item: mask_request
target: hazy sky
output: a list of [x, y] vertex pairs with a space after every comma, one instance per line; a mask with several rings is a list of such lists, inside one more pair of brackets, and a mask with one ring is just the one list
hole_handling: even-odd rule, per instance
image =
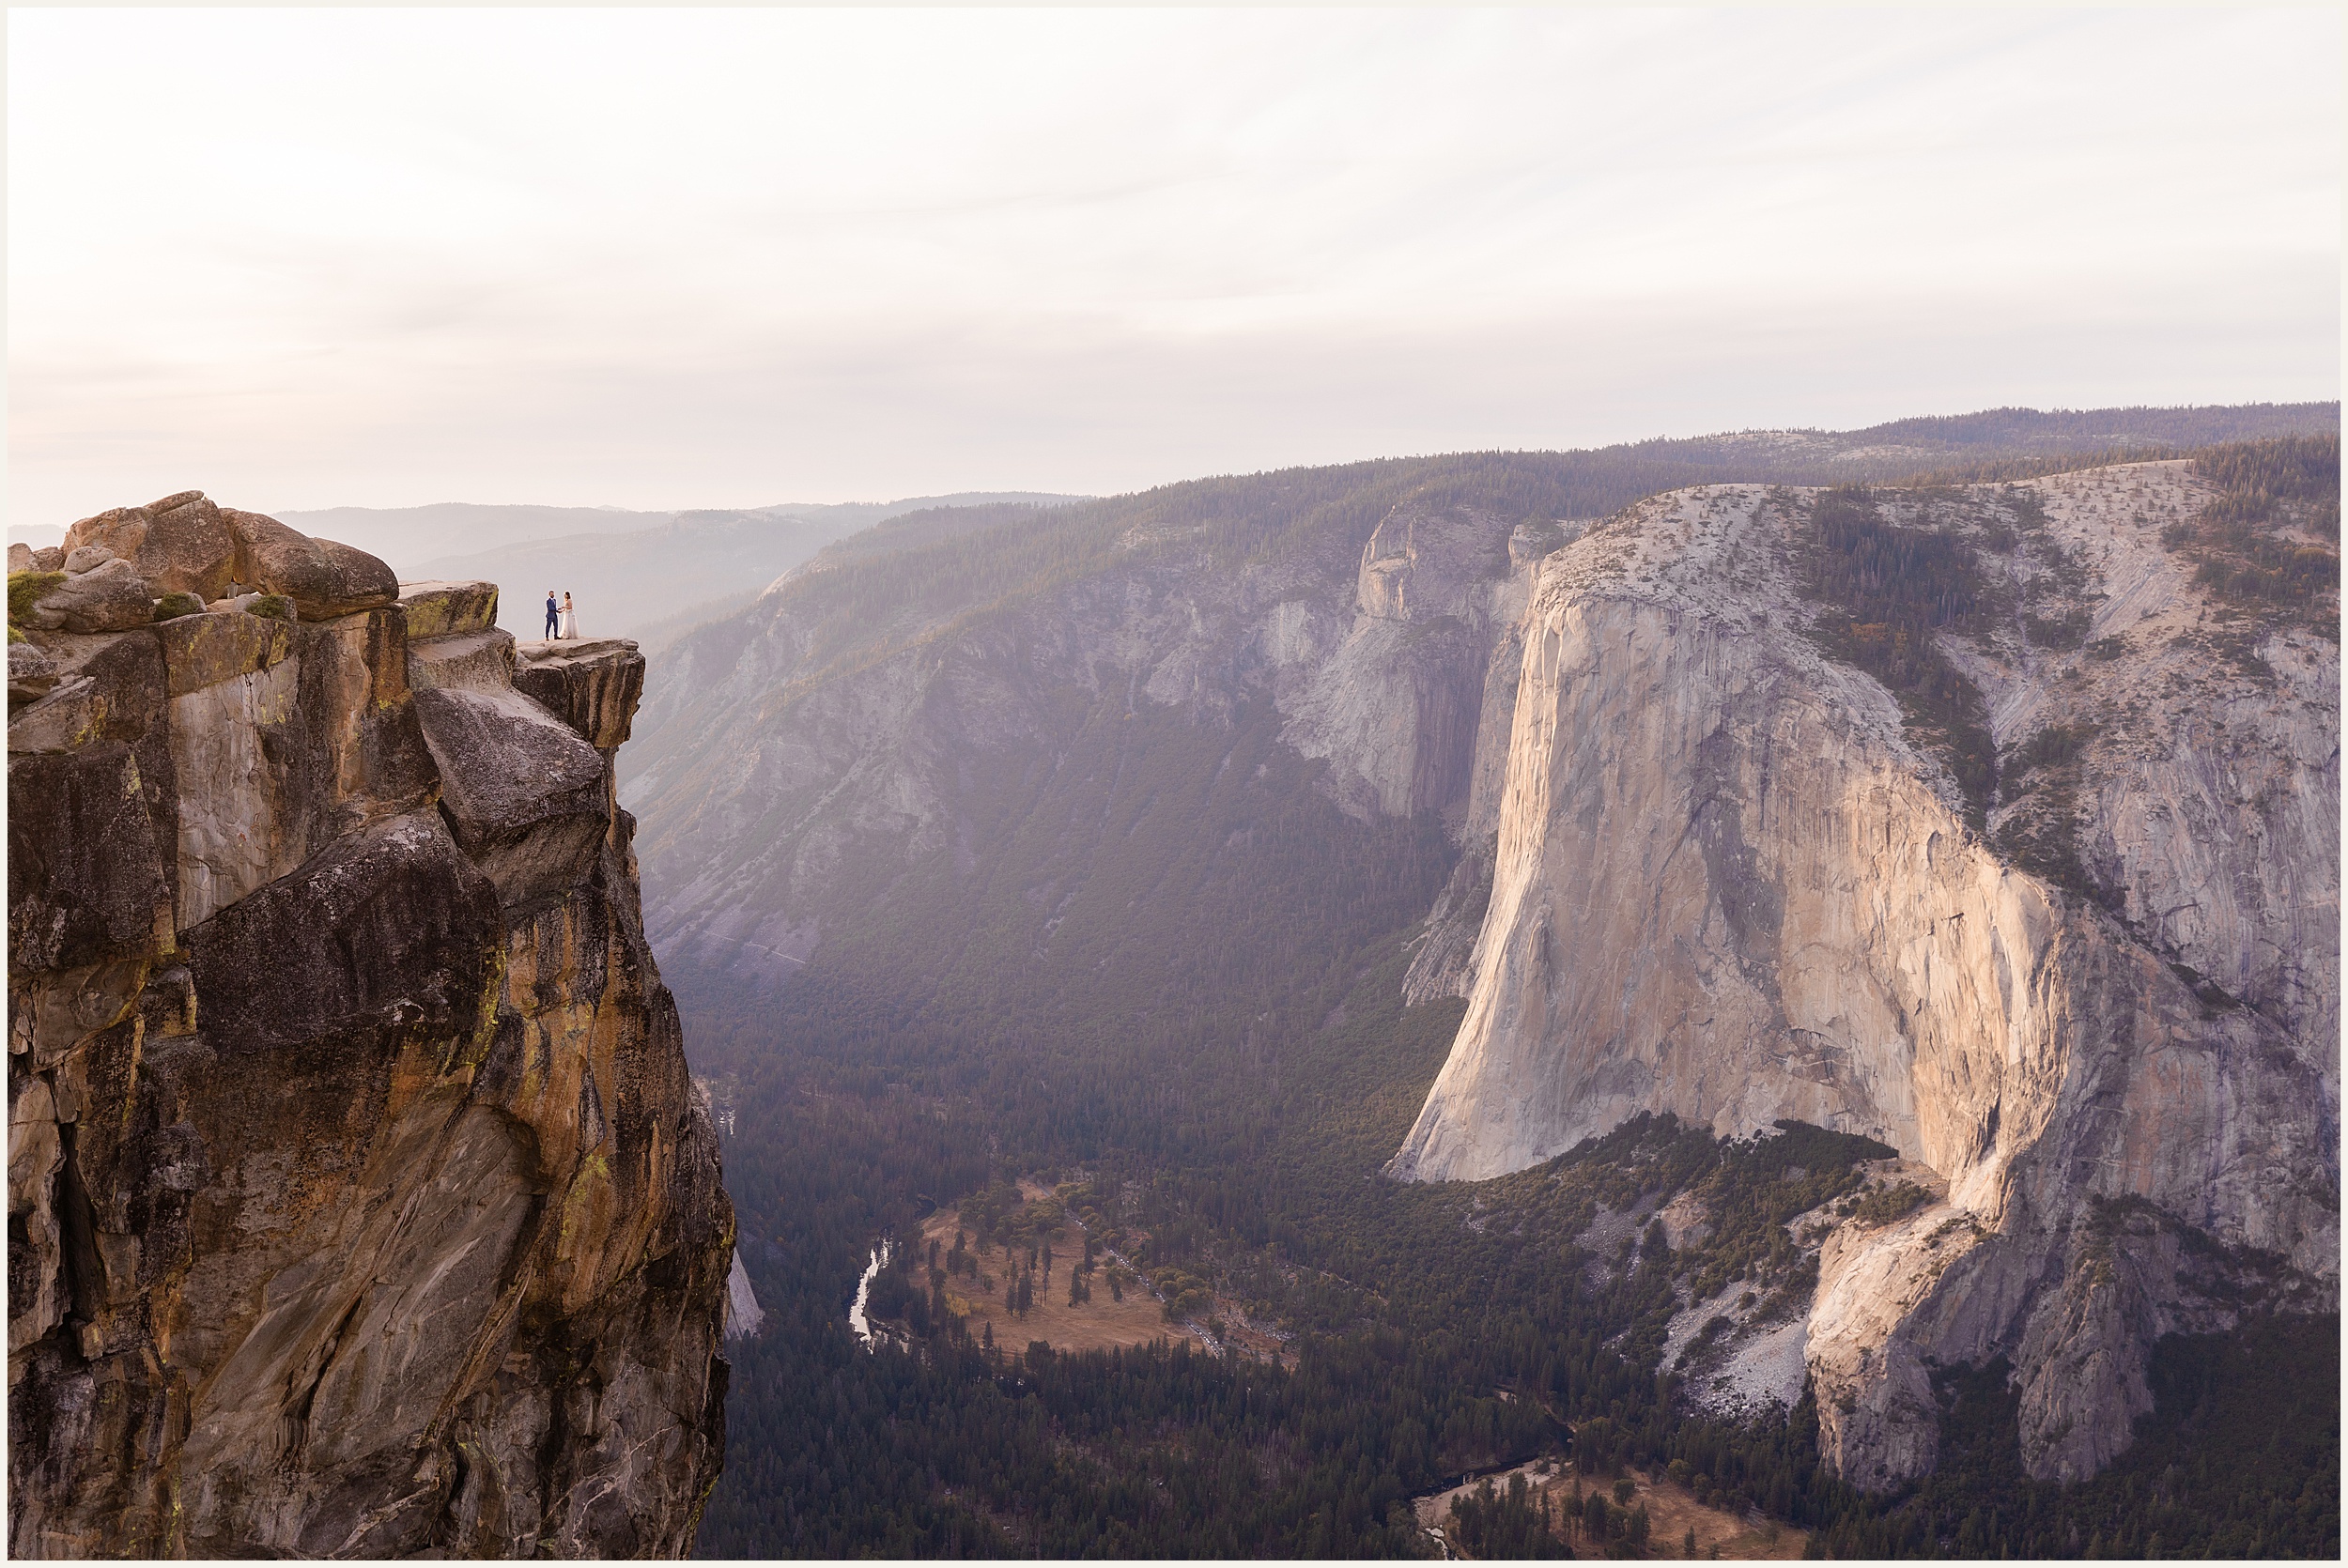
[[1211, 472], [1435, 450], [1569, 445], [1753, 425], [1850, 425], [1970, 407], [2336, 398], [2340, 353], [2340, 23], [2330, 8], [2290, 11], [918, 11], [10, 10], [8, 17], [9, 518], [46, 524], [191, 485], [261, 508], [492, 500], [658, 507], [863, 499], [981, 487], [1114, 491]]

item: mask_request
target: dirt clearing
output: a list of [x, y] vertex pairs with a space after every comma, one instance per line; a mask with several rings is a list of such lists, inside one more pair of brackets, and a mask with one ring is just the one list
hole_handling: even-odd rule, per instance
[[[1006, 1307], [1003, 1286], [1012, 1274], [1012, 1254], [1003, 1249], [972, 1250], [979, 1274], [950, 1275], [947, 1286], [949, 1307], [964, 1319], [973, 1339], [991, 1329], [995, 1344], [1008, 1351], [1024, 1350], [1031, 1342], [1043, 1341], [1058, 1350], [1076, 1351], [1132, 1346], [1181, 1339], [1203, 1348], [1203, 1337], [1165, 1321], [1160, 1304], [1138, 1278], [1123, 1284], [1123, 1301], [1114, 1300], [1104, 1268], [1096, 1268], [1089, 1279], [1092, 1299], [1071, 1306], [1068, 1298], [1072, 1269], [1082, 1260], [1085, 1237], [1080, 1226], [1070, 1221], [1039, 1240], [1048, 1241], [1055, 1254], [1048, 1275], [1041, 1263], [1035, 1270], [1033, 1305], [1022, 1315]], [[934, 1214], [922, 1228], [923, 1266], [933, 1241], [941, 1257], [951, 1248], [960, 1221], [952, 1209]], [[1024, 1269], [1026, 1252], [1020, 1248], [1017, 1260]]]
[[[1627, 1468], [1623, 1473], [1634, 1483], [1628, 1507], [1645, 1506], [1651, 1519], [1646, 1557], [1670, 1560], [1688, 1559], [1687, 1534], [1694, 1530], [1694, 1558], [1731, 1560], [1798, 1560], [1803, 1556], [1807, 1535], [1798, 1528], [1699, 1503], [1691, 1492], [1662, 1475]], [[1553, 1511], [1560, 1518], [1574, 1500], [1576, 1475], [1569, 1461], [1548, 1472], [1549, 1461], [1537, 1461], [1413, 1499], [1420, 1526], [1440, 1532], [1448, 1522], [1452, 1500], [1491, 1481], [1497, 1491], [1505, 1492], [1513, 1474], [1524, 1474], [1537, 1507], [1540, 1493], [1547, 1492]], [[1582, 1491], [1600, 1490], [1613, 1501], [1614, 1477], [1599, 1477], [1583, 1483]], [[1444, 1531], [1446, 1548], [1455, 1558], [1467, 1556]], [[1580, 1555], [1597, 1555], [1586, 1543], [1573, 1542]]]

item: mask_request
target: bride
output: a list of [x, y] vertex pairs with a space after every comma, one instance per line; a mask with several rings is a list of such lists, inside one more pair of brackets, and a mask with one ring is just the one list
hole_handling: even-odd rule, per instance
[[558, 638], [577, 638], [572, 595], [566, 591], [563, 596], [557, 634]]

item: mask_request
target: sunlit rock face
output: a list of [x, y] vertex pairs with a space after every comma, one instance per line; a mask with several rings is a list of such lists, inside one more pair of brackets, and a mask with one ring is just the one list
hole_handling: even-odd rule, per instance
[[[2034, 560], [2066, 562], [2088, 625], [2068, 653], [2033, 644], [2017, 624], [1941, 634], [1942, 653], [1973, 682], [2010, 775], [1985, 819], [1883, 684], [1821, 651], [1804, 559], [1809, 495], [1727, 485], [1645, 502], [1547, 560], [1524, 620], [1486, 911], [1460, 982], [1470, 1010], [1394, 1172], [1416, 1179], [1478, 1179], [1526, 1167], [1647, 1110], [1742, 1135], [1788, 1116], [1879, 1138], [1936, 1173], [1935, 1201], [1892, 1225], [1839, 1233], [1827, 1243], [1806, 1339], [1828, 1462], [1861, 1485], [1886, 1486], [1931, 1470], [1938, 1453], [1929, 1366], [2011, 1356], [2022, 1391], [2022, 1450], [2033, 1475], [2073, 1480], [2106, 1464], [2150, 1405], [2143, 1366], [2160, 1333], [2227, 1326], [2240, 1310], [2336, 1304], [2338, 1281], [2338, 651], [2306, 630], [2259, 630], [2253, 659], [2213, 659], [2210, 634], [2241, 635], [2156, 539], [2160, 522], [2200, 504], [2196, 480], [2179, 464], [2063, 475], [2025, 487], [2044, 515], [2017, 548], [1999, 493], [1889, 503], [1889, 521], [1984, 538], [1983, 570], [2028, 588]], [[2079, 864], [2067, 886], [2020, 867], [2009, 847], [2055, 813]], [[2016, 767], [2056, 726], [2084, 733], [2059, 798]]]
[[165, 596], [107, 632], [78, 632], [61, 610], [12, 649], [9, 742], [9, 1546], [15, 1556], [681, 1555], [722, 1457], [722, 1330], [733, 1228], [711, 1129], [687, 1077], [676, 1014], [641, 934], [631, 818], [612, 806], [611, 765], [642, 681], [632, 644], [517, 661], [487, 584], [425, 584], [402, 600], [380, 561], [190, 494], [90, 519], [69, 534]]

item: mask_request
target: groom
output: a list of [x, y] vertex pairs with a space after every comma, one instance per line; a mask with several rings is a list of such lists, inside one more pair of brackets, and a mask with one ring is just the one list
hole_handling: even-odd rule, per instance
[[558, 624], [558, 606], [554, 591], [548, 589], [546, 603], [546, 615], [545, 637], [550, 639], [557, 636]]

